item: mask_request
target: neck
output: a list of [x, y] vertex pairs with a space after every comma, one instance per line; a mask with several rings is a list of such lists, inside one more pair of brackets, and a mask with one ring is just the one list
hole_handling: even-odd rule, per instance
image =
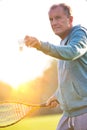
[[69, 34], [72, 28], [72, 25], [70, 28], [65, 31], [61, 36], [60, 34], [60, 37], [62, 40], [66, 38]]

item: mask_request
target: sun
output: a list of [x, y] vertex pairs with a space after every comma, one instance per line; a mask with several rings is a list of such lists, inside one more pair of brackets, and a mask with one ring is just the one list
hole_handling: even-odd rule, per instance
[[6, 66], [2, 66], [2, 68], [0, 68], [2, 72], [1, 79], [11, 85], [13, 88], [17, 89], [18, 85], [30, 80], [34, 79], [39, 76], [42, 76], [43, 73], [46, 68], [49, 67], [50, 63], [50, 59], [49, 56], [47, 56], [41, 52], [37, 51], [36, 49], [30, 48], [24, 48], [22, 52], [21, 52], [17, 50], [13, 52], [11, 56], [13, 58], [8, 58], [8, 62], [4, 61], [5, 62], [1, 64], [6, 64]]

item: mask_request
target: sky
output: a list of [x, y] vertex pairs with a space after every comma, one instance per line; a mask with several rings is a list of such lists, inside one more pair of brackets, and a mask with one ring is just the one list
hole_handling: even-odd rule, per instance
[[59, 44], [60, 39], [56, 36], [54, 34], [51, 29], [51, 28], [48, 17], [48, 12], [51, 5], [56, 3], [63, 2], [68, 4], [72, 7], [73, 11], [74, 19], [74, 24], [83, 24], [86, 28], [87, 26], [87, 21], [86, 23], [87, 15], [86, 17], [87, 7], [87, 0], [38, 0], [0, 0], [0, 80], [8, 83], [15, 87], [19, 84], [26, 81], [31, 80], [43, 74], [43, 71], [50, 65], [50, 61], [52, 58], [36, 50], [36, 49], [24, 47], [22, 52], [19, 51], [19, 46], [18, 41], [19, 39], [23, 39], [26, 35], [34, 36], [43, 41], [48, 41], [54, 44]]

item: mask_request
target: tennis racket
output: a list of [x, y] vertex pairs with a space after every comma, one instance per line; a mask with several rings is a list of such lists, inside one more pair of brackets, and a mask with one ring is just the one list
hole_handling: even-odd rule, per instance
[[4, 128], [15, 124], [20, 121], [30, 113], [33, 112], [33, 111], [43, 107], [47, 107], [46, 104], [47, 103], [41, 104], [27, 104], [16, 102], [11, 102], [13, 103], [9, 102], [4, 102], [6, 103], [0, 103], [0, 128]]

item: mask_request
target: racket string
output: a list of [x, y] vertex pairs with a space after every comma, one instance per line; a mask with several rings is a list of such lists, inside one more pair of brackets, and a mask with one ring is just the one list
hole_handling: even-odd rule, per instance
[[12, 104], [4, 104], [6, 105], [2, 104], [0, 107], [0, 126], [6, 125], [7, 123], [7, 125], [15, 122], [19, 120], [24, 117], [27, 113], [29, 113], [30, 110], [31, 112], [32, 107], [27, 106], [20, 104], [14, 104], [10, 103]]
[[14, 103], [16, 102], [12, 103], [6, 102], [8, 103], [0, 103], [0, 128], [4, 128], [5, 127], [10, 126], [18, 122], [24, 118], [25, 116], [29, 115], [35, 111], [36, 110], [42, 107], [46, 107], [46, 105], [44, 104], [39, 104], [41, 105], [35, 104], [32, 105], [32, 104], [29, 105], [21, 103]]

